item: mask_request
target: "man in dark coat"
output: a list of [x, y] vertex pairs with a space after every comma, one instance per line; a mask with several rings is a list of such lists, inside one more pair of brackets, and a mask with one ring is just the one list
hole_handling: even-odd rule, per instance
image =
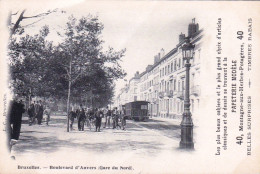
[[37, 123], [38, 121], [38, 116], [39, 110], [40, 104], [39, 106], [39, 101], [36, 101], [36, 104], [34, 105], [35, 107], [35, 116], [33, 120], [33, 124], [35, 124], [37, 118]]
[[87, 122], [90, 129], [90, 131], [93, 124], [94, 126], [94, 123], [93, 123], [95, 119], [95, 112], [93, 108], [90, 108], [87, 112]]
[[73, 110], [72, 109], [69, 115], [70, 121], [70, 130], [74, 130], [73, 127], [74, 120], [77, 116], [76, 112]]
[[103, 112], [97, 108], [95, 110], [95, 116], [96, 122], [95, 123], [96, 129], [96, 133], [97, 131], [100, 132], [100, 129], [102, 120]]
[[78, 123], [78, 127], [79, 131], [84, 131], [84, 126], [86, 117], [84, 109], [82, 106], [83, 105], [80, 105], [81, 109], [79, 115]]
[[33, 102], [28, 109], [29, 122], [29, 126], [31, 126], [33, 122], [34, 116], [35, 118], [35, 108]]
[[37, 116], [38, 124], [40, 125], [42, 121], [43, 115], [43, 111], [44, 111], [41, 99], [39, 102], [39, 104]]
[[8, 114], [7, 130], [8, 136], [8, 146], [10, 151], [11, 151], [11, 147], [12, 145], [11, 141], [13, 140], [15, 141], [19, 139], [21, 127], [22, 119], [22, 114], [25, 112], [24, 105], [21, 100], [18, 103], [17, 98], [17, 97], [12, 101], [11, 101]]

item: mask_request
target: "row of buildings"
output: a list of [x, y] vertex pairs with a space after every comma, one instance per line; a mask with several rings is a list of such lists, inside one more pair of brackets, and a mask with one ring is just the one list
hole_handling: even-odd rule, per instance
[[185, 61], [183, 60], [181, 47], [185, 42], [185, 40], [188, 36], [190, 39], [191, 43], [195, 45], [194, 51], [195, 53], [193, 59], [191, 60], [190, 77], [190, 92], [191, 112], [194, 113], [198, 110], [200, 103], [200, 86], [199, 82], [200, 72], [201, 46], [203, 34], [203, 30], [199, 29], [199, 24], [195, 22], [194, 18], [188, 26], [188, 35], [187, 37], [182, 32], [179, 36], [179, 43], [172, 50], [167, 53], [163, 49], [155, 56], [153, 65], [148, 65], [143, 73], [136, 72], [133, 78], [132, 77], [122, 90], [121, 88], [119, 95], [116, 97], [115, 104], [119, 108], [126, 103], [134, 101], [149, 101], [149, 114], [152, 116], [157, 116], [171, 118], [181, 118], [184, 108], [185, 79]]

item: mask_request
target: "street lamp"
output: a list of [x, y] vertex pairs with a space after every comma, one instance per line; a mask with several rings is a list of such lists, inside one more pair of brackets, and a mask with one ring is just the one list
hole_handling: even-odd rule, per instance
[[183, 149], [194, 149], [193, 136], [193, 124], [191, 116], [190, 107], [190, 99], [189, 95], [190, 95], [189, 91], [190, 83], [189, 73], [191, 64], [190, 63], [190, 59], [192, 59], [194, 54], [194, 49], [195, 45], [191, 44], [189, 38], [187, 38], [186, 41], [187, 42], [181, 47], [183, 56], [183, 60], [187, 62], [185, 64], [186, 70], [186, 74], [185, 85], [186, 91], [185, 89], [184, 104], [184, 110], [181, 125], [181, 135], [180, 148]]

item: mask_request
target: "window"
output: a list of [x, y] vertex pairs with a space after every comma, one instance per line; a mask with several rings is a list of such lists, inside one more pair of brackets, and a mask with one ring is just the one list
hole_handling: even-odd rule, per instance
[[173, 80], [171, 80], [170, 83], [170, 90], [173, 90]]
[[141, 109], [146, 109], [147, 111], [147, 105], [141, 105]]
[[171, 113], [172, 111], [172, 99], [170, 99], [169, 102], [169, 109]]
[[191, 81], [191, 87], [195, 86], [194, 85], [195, 79], [195, 73], [193, 73], [191, 77], [190, 83]]
[[162, 76], [164, 76], [164, 67], [162, 71]]
[[171, 72], [173, 72], [173, 62], [171, 62]]
[[173, 103], [173, 111], [176, 112], [176, 106], [177, 108], [176, 103], [176, 98], [174, 98]]

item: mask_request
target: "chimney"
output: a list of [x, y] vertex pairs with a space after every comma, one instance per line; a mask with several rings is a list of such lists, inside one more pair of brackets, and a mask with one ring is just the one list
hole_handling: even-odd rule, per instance
[[135, 78], [138, 78], [139, 76], [139, 72], [138, 70], [135, 74]]
[[152, 67], [152, 65], [147, 65], [146, 70], [146, 71], [150, 71]]
[[163, 48], [162, 48], [160, 52], [161, 59], [162, 58], [163, 58], [165, 54], [165, 52]]
[[195, 22], [195, 18], [193, 18], [192, 21], [193, 22], [189, 24], [188, 29], [188, 37], [190, 37], [199, 30], [199, 24]]
[[180, 43], [185, 40], [185, 34], [181, 33], [179, 36], [179, 43]]
[[158, 62], [159, 62], [159, 58], [158, 55], [155, 55], [154, 58], [154, 64]]

